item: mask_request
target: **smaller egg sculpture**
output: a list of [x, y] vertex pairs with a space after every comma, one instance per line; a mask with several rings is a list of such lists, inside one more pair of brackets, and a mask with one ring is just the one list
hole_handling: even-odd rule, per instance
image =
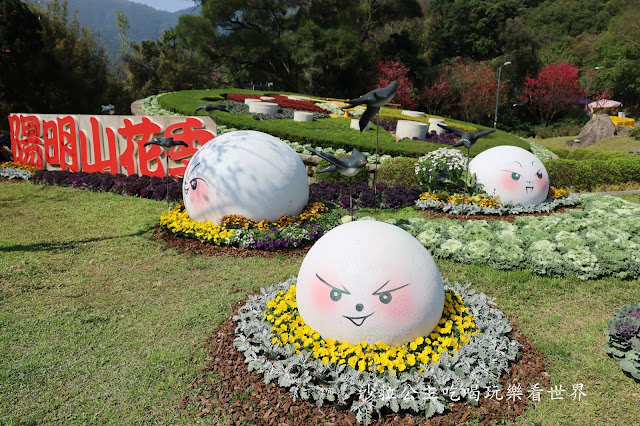
[[297, 280], [296, 294], [299, 313], [306, 323], [323, 337], [356, 344], [365, 341], [371, 344], [380, 342], [392, 345], [399, 345], [430, 334], [437, 325], [443, 313], [445, 294], [441, 275], [431, 255], [414, 237], [400, 228], [390, 224], [374, 221], [356, 221], [341, 225], [328, 232], [310, 249], [301, 266]]
[[285, 215], [295, 216], [299, 214], [308, 203], [309, 186], [306, 169], [298, 154], [290, 147], [279, 139], [268, 134], [256, 131], [233, 131], [214, 138], [197, 151], [188, 164], [183, 181], [183, 199], [189, 217], [196, 221], [211, 221], [215, 223], [225, 215], [238, 214], [255, 221], [260, 221], [266, 219], [274, 221]]
[[549, 189], [549, 179], [548, 174], [541, 160], [529, 151], [516, 146], [504, 145], [485, 150], [470, 161], [469, 166], [470, 173], [475, 174], [478, 183], [482, 184], [485, 192], [491, 196], [498, 196], [502, 202], [508, 202], [526, 205], [542, 203], [547, 198]]

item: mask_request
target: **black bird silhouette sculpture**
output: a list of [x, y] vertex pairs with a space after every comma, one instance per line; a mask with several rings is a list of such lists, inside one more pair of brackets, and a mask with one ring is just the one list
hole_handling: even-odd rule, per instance
[[176, 141], [171, 137], [160, 137], [152, 141], [146, 142], [144, 145], [145, 147], [149, 145], [157, 145], [167, 150], [168, 150], [176, 146], [184, 146], [189, 147], [184, 141]]
[[115, 106], [111, 104], [107, 104], [109, 105], [101, 105], [102, 109], [102, 111], [101, 112], [105, 114], [111, 114], [111, 115], [115, 113]]
[[452, 146], [454, 147], [465, 146], [467, 150], [466, 179], [465, 184], [462, 212], [464, 215], [464, 210], [466, 203], [466, 199], [467, 187], [469, 183], [469, 170], [470, 148], [480, 138], [494, 132], [496, 129], [489, 129], [479, 132], [473, 132], [465, 131], [439, 123], [438, 126], [459, 136], [460, 140]]
[[367, 164], [366, 157], [355, 148], [352, 150], [351, 157], [346, 158], [341, 160], [329, 154], [324, 153], [311, 148], [306, 148], [312, 153], [328, 161], [331, 165], [324, 169], [317, 171], [316, 173], [332, 172], [336, 171], [345, 176], [350, 177], [354, 176]]
[[379, 138], [379, 114], [380, 108], [390, 102], [397, 91], [399, 84], [397, 81], [392, 81], [387, 87], [375, 89], [358, 98], [347, 101], [347, 108], [351, 108], [358, 105], [366, 105], [367, 107], [365, 111], [362, 115], [359, 121], [359, 127], [361, 132], [365, 129], [367, 125], [376, 114], [378, 114], [378, 124], [376, 127], [376, 142], [375, 161], [376, 167], [374, 170], [373, 184], [374, 190], [374, 195], [377, 199], [376, 187], [377, 165], [379, 162], [378, 154]]
[[392, 81], [387, 87], [375, 89], [358, 98], [347, 101], [348, 106], [345, 108], [352, 108], [359, 105], [366, 105], [367, 107], [365, 111], [360, 118], [359, 123], [360, 131], [362, 132], [373, 117], [379, 112], [380, 108], [388, 103], [394, 96], [398, 88], [399, 84], [397, 81]]
[[446, 130], [459, 136], [460, 140], [452, 146], [456, 147], [464, 145], [468, 150], [474, 144], [476, 143], [478, 139], [491, 133], [495, 132], [495, 129], [489, 129], [479, 132], [473, 132], [463, 131], [457, 128], [438, 123], [438, 126]]
[[352, 200], [351, 189], [352, 177], [356, 175], [367, 163], [366, 156], [358, 151], [356, 148], [353, 148], [351, 156], [344, 159], [339, 159], [329, 154], [318, 151], [312, 148], [305, 148], [314, 154], [319, 156], [329, 162], [330, 166], [316, 172], [317, 173], [321, 173], [337, 171], [339, 173], [350, 178], [349, 188], [350, 204], [350, 210], [352, 213]]
[[153, 145], [157, 145], [161, 147], [165, 150], [166, 164], [165, 176], [166, 180], [166, 197], [168, 208], [170, 210], [169, 195], [169, 181], [168, 177], [169, 167], [168, 163], [169, 157], [167, 151], [177, 146], [183, 146], [188, 147], [188, 144], [183, 141], [176, 141], [171, 137], [159, 137], [152, 141], [146, 142], [143, 146]]
[[223, 106], [217, 105], [210, 103], [206, 103], [208, 104], [201, 105], [196, 108], [195, 111], [196, 112], [203, 110], [208, 114], [212, 114], [211, 113], [216, 110], [219, 111], [230, 112]]

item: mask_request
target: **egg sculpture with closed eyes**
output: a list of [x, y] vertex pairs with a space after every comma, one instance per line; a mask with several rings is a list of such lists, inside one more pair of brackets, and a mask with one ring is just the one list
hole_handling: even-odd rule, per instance
[[210, 221], [216, 223], [225, 215], [238, 214], [255, 221], [269, 220], [274, 221], [286, 215], [293, 216], [299, 215], [308, 202], [309, 189], [308, 178], [304, 164], [297, 153], [280, 139], [262, 132], [254, 131], [233, 131], [216, 137], [201, 147], [192, 158], [187, 167], [183, 181], [183, 199], [189, 218], [199, 222]]

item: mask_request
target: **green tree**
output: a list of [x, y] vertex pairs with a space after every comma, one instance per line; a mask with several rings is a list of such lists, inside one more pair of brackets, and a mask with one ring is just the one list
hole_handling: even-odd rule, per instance
[[640, 2], [634, 1], [624, 12], [611, 21], [608, 31], [603, 36], [597, 47], [598, 53], [601, 59], [598, 65], [603, 66], [596, 76], [596, 82], [603, 84], [612, 89], [616, 100], [622, 101], [629, 112], [640, 111]]
[[518, 17], [525, 3], [518, 0], [441, 0], [429, 2], [428, 9], [430, 16], [426, 42], [432, 46], [432, 62], [439, 63], [448, 58], [463, 57], [475, 60], [486, 60], [495, 58], [501, 54], [500, 34], [504, 32], [506, 20]]
[[[113, 103], [119, 111], [126, 111], [130, 102], [124, 95], [121, 87], [108, 74], [108, 65], [104, 50], [97, 45], [90, 31], [79, 25], [75, 14], [69, 22], [67, 1], [54, 0], [43, 7], [14, 0], [1, 0], [0, 5], [0, 48], [4, 51], [0, 58], [0, 67], [2, 74], [0, 81], [0, 110], [4, 116], [12, 112], [69, 113], [100, 113], [102, 104]], [[7, 124], [3, 119], [2, 126], [6, 128]]]

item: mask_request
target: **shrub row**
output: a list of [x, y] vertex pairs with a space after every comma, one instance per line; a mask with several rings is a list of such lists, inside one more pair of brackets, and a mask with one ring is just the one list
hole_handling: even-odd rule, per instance
[[582, 160], [563, 158], [549, 161], [545, 165], [552, 184], [557, 187], [573, 189], [575, 191], [591, 191], [599, 185], [608, 185], [623, 184], [629, 182], [635, 182], [640, 183], [640, 157], [624, 153], [620, 155], [614, 155], [607, 159], [582, 159]]

